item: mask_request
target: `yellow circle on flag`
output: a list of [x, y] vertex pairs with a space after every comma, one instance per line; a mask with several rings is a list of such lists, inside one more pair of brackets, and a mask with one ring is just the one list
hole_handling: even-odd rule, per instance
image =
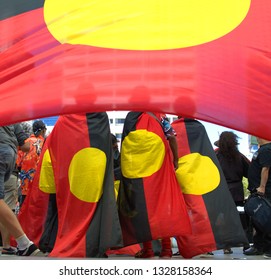
[[109, 48], [131, 50], [161, 50], [183, 48], [197, 45], [212, 41], [225, 35], [233, 30], [243, 21], [247, 14], [251, 4], [251, 0], [162, 0], [75, 0], [46, 0], [44, 6], [44, 18], [48, 28], [52, 35], [61, 43], [78, 44]]
[[46, 149], [42, 158], [39, 180], [39, 188], [42, 192], [49, 193], [56, 193], [56, 190], [54, 173], [51, 160], [50, 153], [48, 149]]
[[182, 189], [183, 193], [188, 194], [201, 195], [210, 192], [216, 188], [217, 188], [220, 182], [220, 174], [218, 168], [210, 158], [206, 156], [202, 156], [201, 154], [197, 153], [191, 153], [180, 158], [178, 164], [179, 162], [179, 167], [176, 172], [177, 179]]
[[121, 166], [123, 175], [127, 178], [141, 178], [150, 176], [156, 172], [160, 169], [163, 163], [165, 155], [165, 147], [163, 141], [159, 136], [152, 132], [143, 129], [130, 132], [124, 139], [122, 143], [121, 150]]
[[96, 148], [89, 147], [81, 150], [76, 153], [71, 160], [68, 172], [71, 193], [75, 195], [79, 199], [86, 202], [98, 202], [103, 192], [103, 183], [105, 174], [106, 164], [106, 156], [104, 152]]

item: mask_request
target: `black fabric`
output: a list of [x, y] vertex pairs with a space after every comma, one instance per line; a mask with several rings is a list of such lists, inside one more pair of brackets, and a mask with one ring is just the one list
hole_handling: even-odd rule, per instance
[[90, 113], [86, 115], [87, 119], [89, 138], [91, 147], [96, 148], [104, 152], [107, 158], [106, 167], [103, 185], [103, 195], [99, 201], [95, 212], [86, 234], [86, 249], [87, 257], [104, 257], [105, 252], [111, 247], [114, 246], [122, 247], [123, 245], [121, 238], [121, 230], [118, 217], [117, 206], [115, 198], [114, 189], [113, 158], [112, 153], [112, 143], [108, 117], [106, 113], [103, 112], [99, 113]]
[[271, 233], [271, 204], [267, 199], [260, 195], [255, 194], [251, 194], [244, 206], [245, 212], [251, 217], [253, 224], [254, 224], [263, 232], [267, 233]]
[[[120, 184], [118, 199], [119, 215], [121, 224], [124, 231], [131, 234], [125, 234], [123, 238], [124, 238], [124, 244], [133, 244], [138, 243], [138, 239], [142, 242], [152, 240], [150, 228], [147, 213], [147, 208], [145, 200], [145, 196], [143, 182], [143, 178], [133, 179], [125, 178], [123, 175]], [[142, 112], [129, 112], [126, 117], [123, 129], [122, 137], [122, 141], [132, 131], [136, 131], [136, 126], [138, 119], [142, 114]]]
[[[248, 188], [251, 192], [255, 192], [256, 188], [260, 187], [261, 174], [262, 168], [265, 167], [271, 167], [271, 143], [267, 143], [269, 144], [262, 145], [254, 154], [248, 172], [248, 181], [249, 185]], [[271, 168], [270, 168], [267, 182], [266, 184], [265, 195], [271, 202]]]
[[[220, 174], [220, 182], [218, 187], [212, 191], [202, 195], [208, 213], [216, 243], [219, 249], [225, 248], [225, 242], [227, 242], [227, 247], [246, 246], [248, 243], [236, 206], [228, 189], [227, 183], [222, 169], [214, 151], [204, 126], [199, 122], [192, 119], [185, 119], [185, 124], [191, 153], [196, 153], [200, 152], [202, 156], [206, 156], [211, 159], [218, 169]], [[229, 236], [232, 236], [233, 230], [235, 233], [234, 239], [229, 240]], [[227, 207], [225, 207], [225, 202], [227, 203]]]
[[44, 229], [44, 231], [40, 239], [39, 244], [39, 249], [44, 252], [50, 252], [53, 250], [57, 234], [58, 226], [58, 215], [56, 198], [56, 194], [50, 194], [49, 199], [48, 208]]
[[0, 0], [0, 20], [6, 19], [6, 18], [18, 15], [35, 9], [43, 7], [44, 3], [45, 0], [29, 0], [25, 1], [19, 0]]
[[239, 151], [239, 155], [238, 159], [230, 161], [226, 158], [225, 158], [217, 149], [216, 154], [219, 161], [227, 182], [228, 186], [229, 189], [234, 200], [234, 201], [239, 203], [244, 201], [244, 192], [243, 183], [242, 181], [243, 177], [247, 177], [249, 165], [250, 164], [248, 160], [247, 161], [244, 155], [242, 155]]

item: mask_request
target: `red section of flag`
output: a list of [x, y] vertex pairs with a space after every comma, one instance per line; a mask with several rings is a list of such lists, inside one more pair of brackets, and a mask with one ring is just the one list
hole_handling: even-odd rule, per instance
[[[164, 237], [171, 237], [175, 235], [171, 233], [187, 234], [192, 232], [183, 196], [178, 184], [174, 171], [174, 167], [172, 161], [170, 146], [166, 139], [163, 131], [159, 122], [147, 113], [142, 113], [136, 126], [136, 129], [145, 129], [150, 132], [154, 133], [160, 137], [164, 143], [165, 149], [165, 156], [163, 164], [159, 170], [150, 176], [143, 178], [143, 182], [150, 227], [153, 239]], [[168, 221], [170, 221], [170, 228], [168, 228]]]
[[[133, 130], [145, 130], [153, 133], [163, 141], [165, 153], [161, 167], [156, 171], [150, 175], [140, 178], [127, 178], [123, 176], [118, 197], [119, 203], [119, 211], [124, 241], [125, 245], [128, 245], [156, 239], [191, 233], [191, 227], [183, 196], [176, 178], [171, 156], [171, 152], [168, 141], [166, 139], [160, 123], [156, 118], [147, 113], [143, 113], [140, 115], [136, 115], [137, 113], [131, 112], [127, 115], [124, 127], [124, 134], [123, 143], [130, 132], [136, 132]], [[139, 141], [135, 143], [136, 147], [133, 147], [133, 151], [140, 150], [142, 143]], [[129, 160], [133, 163], [133, 152], [129, 153], [129, 149], [126, 147], [125, 152], [127, 151]], [[156, 149], [152, 152], [158, 157], [162, 151]], [[121, 150], [121, 156], [126, 157], [123, 150]], [[144, 159], [144, 153], [139, 155]]]
[[[189, 214], [192, 230], [192, 234], [188, 235], [183, 235], [176, 238], [180, 254], [186, 258], [190, 258], [197, 255], [215, 250], [217, 249], [216, 244], [213, 233], [207, 210], [203, 199], [201, 195], [184, 194], [185, 203]], [[172, 127], [173, 127], [177, 134], [178, 153], [178, 157], [180, 158], [191, 153], [189, 142], [185, 125], [184, 119], [179, 119], [172, 123]]]
[[[73, 115], [70, 119], [69, 116], [59, 118], [54, 130], [50, 133], [50, 139], [47, 139], [53, 167], [56, 180], [56, 185], [58, 213], [58, 232], [54, 248], [50, 255], [59, 257], [63, 256], [84, 257], [86, 256], [86, 233], [87, 229], [96, 209], [97, 203], [90, 203], [80, 200], [71, 193], [68, 172], [72, 160], [75, 154], [82, 149], [90, 147], [90, 143], [87, 123], [85, 115]], [[65, 138], [65, 146], [61, 145], [64, 141]], [[83, 174], [76, 174], [79, 176], [83, 176]]]
[[[184, 194], [184, 197], [189, 215], [192, 228], [192, 234], [188, 235], [182, 235], [176, 237], [179, 250], [182, 256], [186, 258], [190, 258], [197, 255], [219, 249], [230, 247], [238, 247], [244, 245], [248, 242], [241, 224], [239, 214], [233, 201], [222, 171], [205, 129], [203, 125], [196, 120], [190, 119], [180, 119], [173, 122], [172, 126], [175, 130], [177, 134], [178, 154], [179, 159], [192, 153], [198, 153], [202, 156], [208, 157], [216, 166], [220, 174], [220, 181], [217, 187], [213, 190], [201, 195]], [[202, 172], [198, 168], [197, 162], [193, 162], [195, 167], [192, 171], [196, 177], [198, 172]], [[201, 187], [199, 181], [195, 180], [195, 184], [192, 188], [197, 189]]]
[[271, 4], [269, 0], [252, 1], [247, 16], [240, 25], [228, 34], [211, 42], [190, 48], [160, 51], [126, 51], [78, 45], [59, 44], [49, 33], [43, 19], [43, 8], [0, 21], [0, 78], [1, 114], [0, 125], [17, 122], [23, 120], [68, 113], [92, 111], [121, 110], [160, 111], [179, 114], [219, 124], [266, 138], [271, 138], [271, 133], [267, 120], [271, 118], [270, 110], [266, 110], [266, 104], [271, 104], [271, 83], [269, 77], [271, 65], [270, 53], [271, 45], [270, 20]]

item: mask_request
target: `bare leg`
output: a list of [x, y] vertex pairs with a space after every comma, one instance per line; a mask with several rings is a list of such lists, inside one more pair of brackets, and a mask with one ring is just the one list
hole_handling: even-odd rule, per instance
[[16, 239], [25, 234], [17, 218], [13, 212], [7, 205], [2, 198], [1, 200], [0, 198], [0, 223], [1, 223], [3, 227], [5, 227], [8, 232]]
[[10, 235], [6, 228], [0, 223], [0, 230], [2, 238], [2, 244], [3, 246], [1, 247], [5, 248], [9, 248], [10, 246]]

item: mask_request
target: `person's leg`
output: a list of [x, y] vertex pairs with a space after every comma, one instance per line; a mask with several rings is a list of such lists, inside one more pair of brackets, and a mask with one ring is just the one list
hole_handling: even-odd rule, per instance
[[152, 258], [154, 257], [154, 253], [152, 247], [152, 241], [146, 241], [148, 242], [143, 242], [143, 249], [141, 250], [137, 253], [136, 253], [135, 257], [138, 258]]
[[2, 240], [2, 247], [5, 248], [9, 248], [10, 246], [10, 235], [6, 228], [0, 223], [0, 229]]
[[15, 153], [12, 148], [7, 147], [1, 148], [0, 153], [0, 222], [6, 229], [16, 240], [18, 247], [18, 254], [26, 256], [38, 254], [39, 250], [36, 245], [31, 242], [25, 234], [16, 216], [15, 215], [5, 202], [4, 199], [5, 194], [4, 191], [4, 182], [8, 180], [13, 169], [15, 165]]
[[265, 234], [264, 235], [264, 257], [270, 259], [271, 257], [271, 234], [267, 233]]
[[171, 239], [169, 238], [164, 238], [161, 240], [162, 246], [162, 250], [160, 256], [162, 258], [171, 258], [172, 256], [172, 250]]
[[[4, 200], [5, 202], [14, 213], [15, 209], [18, 198], [18, 179], [16, 175], [12, 174], [11, 174], [10, 178], [6, 181], [4, 185], [5, 195]], [[10, 244], [10, 237], [11, 237], [8, 230], [1, 224], [0, 223], [0, 228], [2, 239], [3, 247], [2, 254], [4, 253], [11, 254], [15, 254], [16, 250], [13, 249]]]
[[16, 216], [3, 200], [4, 199], [0, 199], [0, 222], [6, 229], [10, 234], [10, 235], [14, 237], [17, 243], [18, 250], [17, 253], [18, 255], [25, 256], [35, 255], [40, 252], [40, 251], [35, 244], [34, 245], [32, 241], [30, 241], [24, 232]]
[[264, 233], [258, 228], [257, 228], [254, 223], [253, 225], [255, 229], [255, 233], [253, 237], [253, 246], [252, 246], [248, 249], [244, 251], [244, 254], [247, 255], [263, 255], [264, 245], [265, 245], [264, 238]]
[[0, 198], [0, 223], [5, 227], [12, 236], [16, 239], [24, 235], [24, 233], [17, 218], [10, 208], [7, 205], [2, 198], [1, 200]]

